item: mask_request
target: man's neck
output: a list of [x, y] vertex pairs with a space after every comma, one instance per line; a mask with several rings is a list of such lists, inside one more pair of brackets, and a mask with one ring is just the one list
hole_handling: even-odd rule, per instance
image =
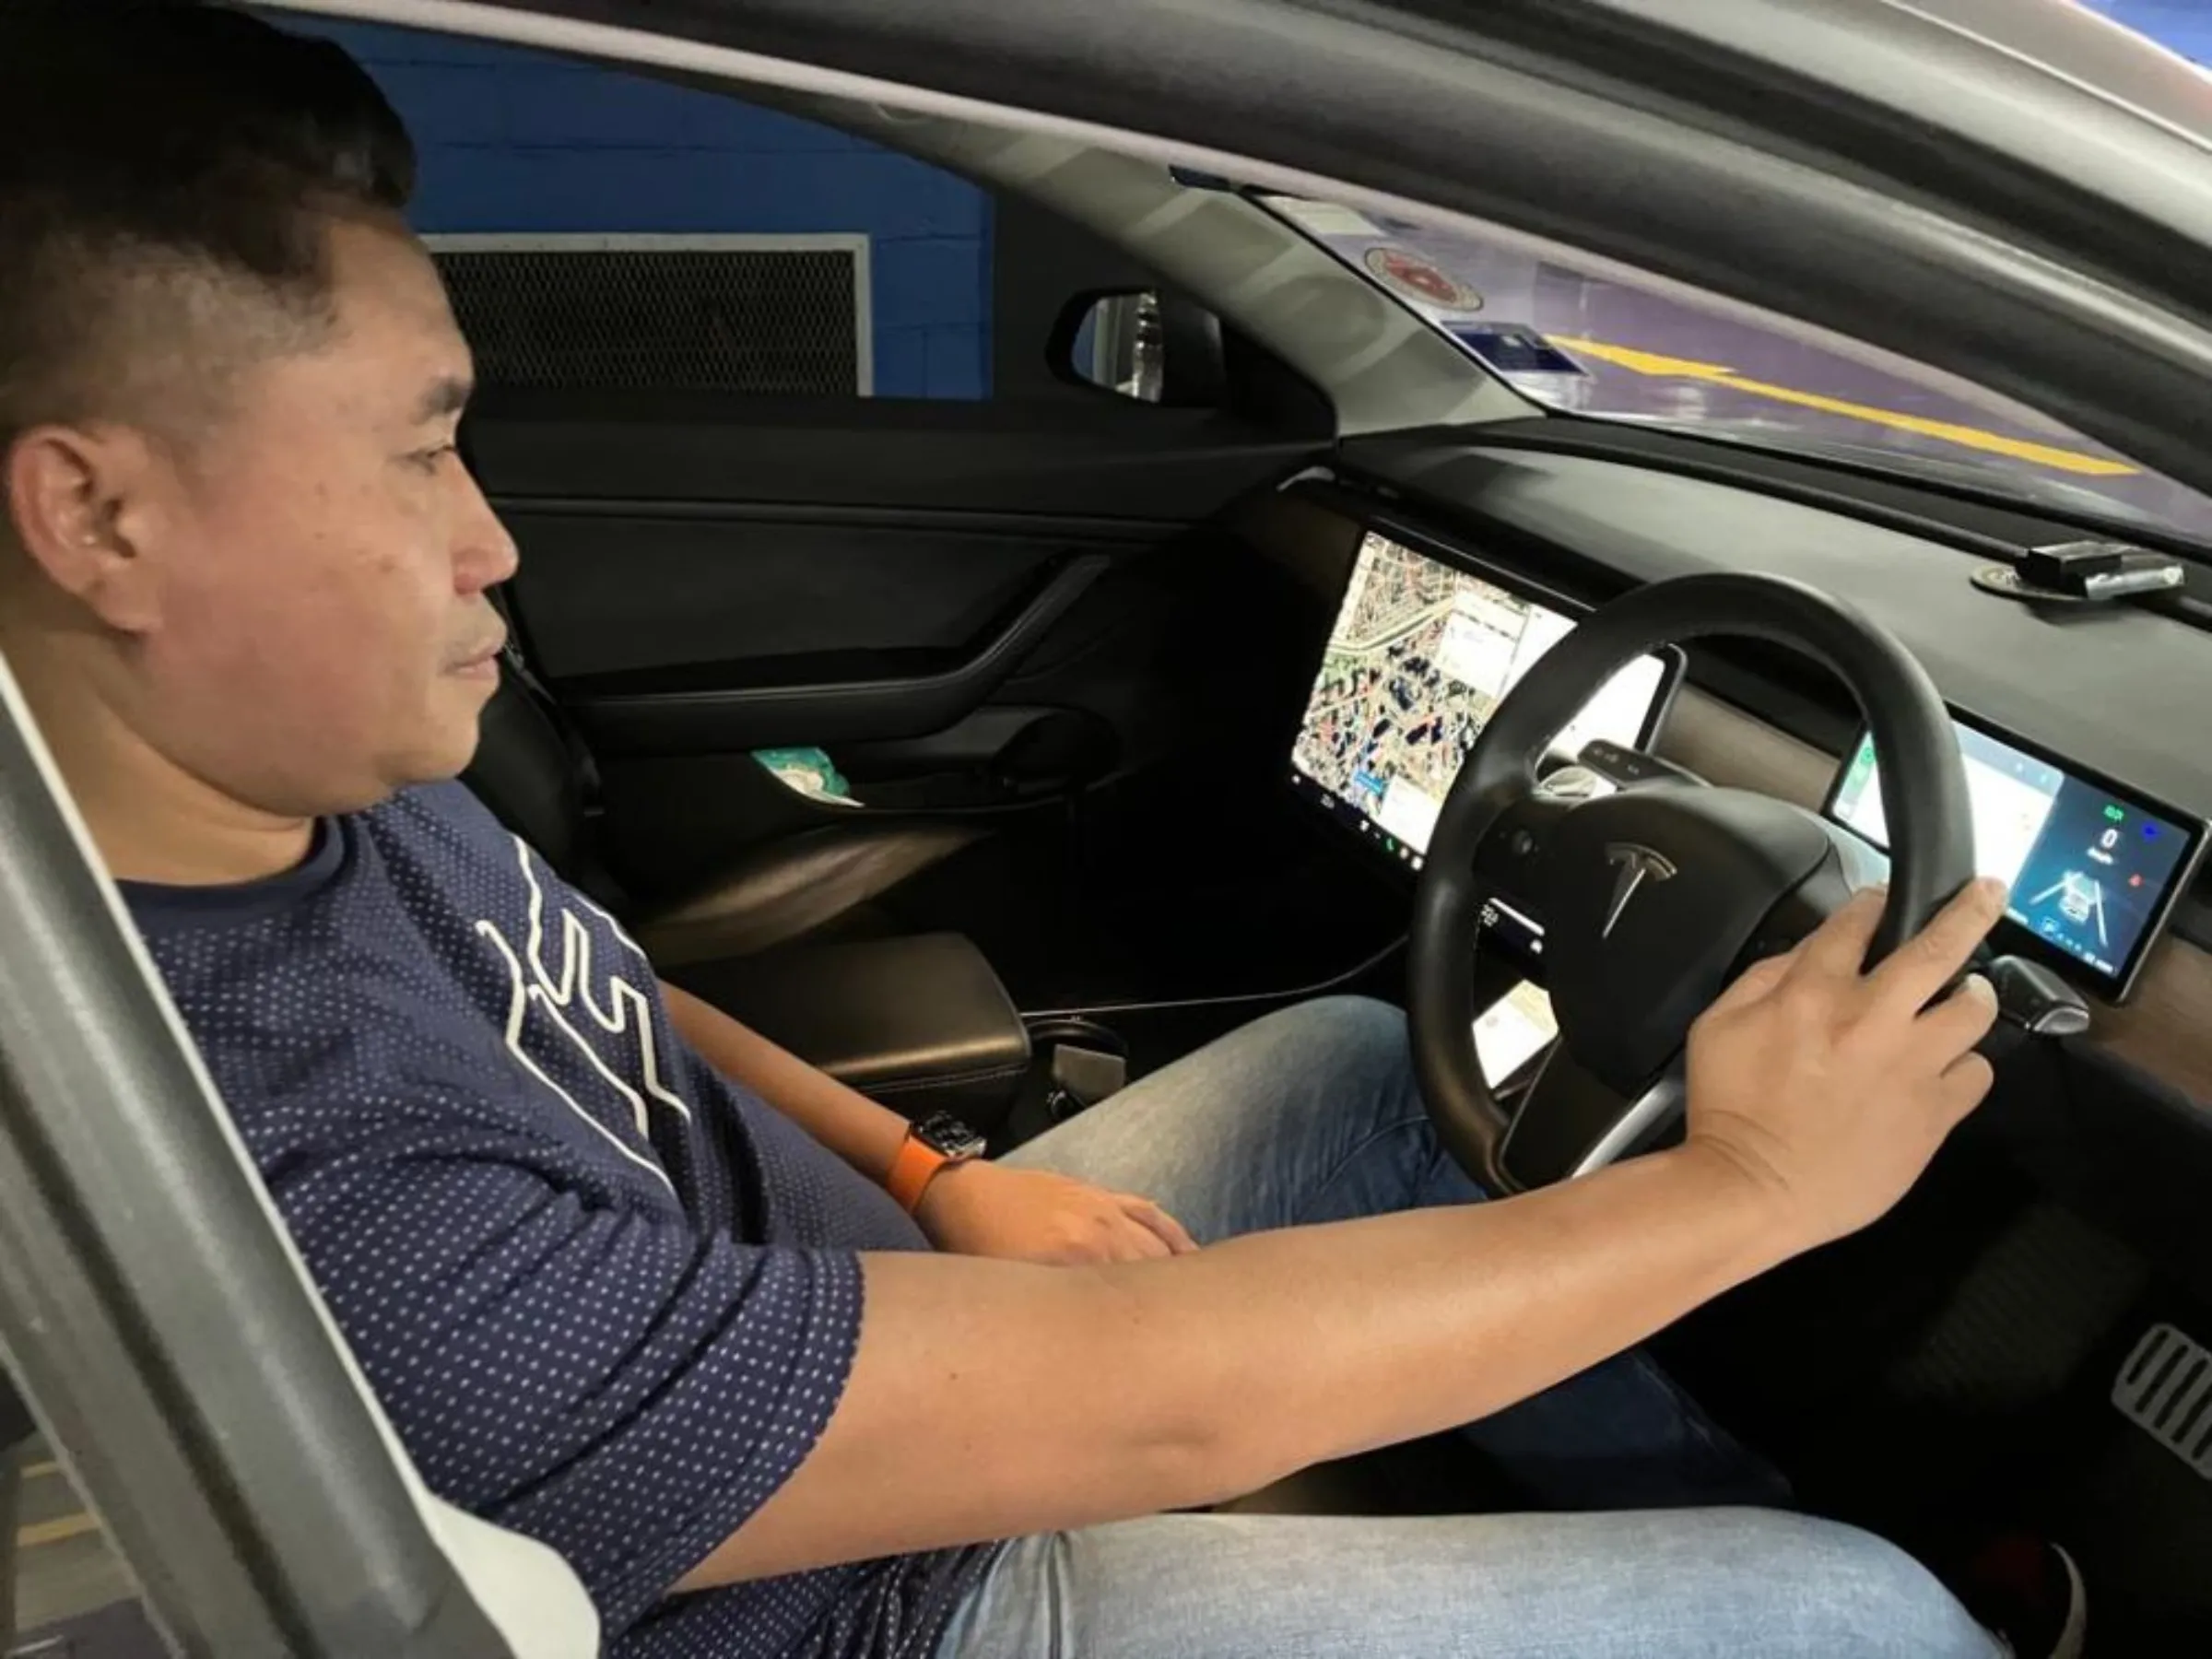
[[230, 885], [279, 874], [302, 863], [312, 845], [313, 819], [278, 818], [245, 807], [179, 773], [181, 787], [158, 802], [142, 794], [128, 801], [110, 801], [99, 788], [76, 788], [74, 794], [112, 876], [116, 879], [176, 886]]
[[116, 879], [186, 887], [227, 885], [265, 877], [294, 867], [305, 858], [313, 840], [313, 818], [274, 813], [241, 802], [168, 757], [89, 695], [41, 698], [35, 671], [21, 679], [48, 747], [111, 874]]

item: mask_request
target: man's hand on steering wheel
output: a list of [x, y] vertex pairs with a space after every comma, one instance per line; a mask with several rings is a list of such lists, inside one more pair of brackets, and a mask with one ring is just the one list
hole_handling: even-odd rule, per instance
[[[1414, 1053], [1424, 1101], [1446, 1147], [1472, 1178], [1500, 1194], [1571, 1180], [1685, 1134], [1691, 1029], [1724, 1032], [1719, 1073], [1735, 1116], [1774, 1131], [1793, 1122], [1807, 1135], [1829, 1110], [1910, 1112], [1904, 1100], [1872, 1102], [1877, 1069], [1932, 1065], [1917, 1044], [1947, 1042], [1968, 1025], [1988, 1029], [1986, 989], [1922, 1028], [1919, 1011], [1953, 980], [1998, 912], [1986, 895], [1949, 920], [1937, 918], [1975, 877], [1972, 806], [1955, 727], [1936, 687], [1900, 641], [1854, 608], [1799, 582], [1723, 571], [1653, 582], [1596, 611], [1540, 656], [1490, 713], [1440, 808], [1415, 896], [1407, 972]], [[1558, 786], [1539, 764], [1559, 734], [1620, 670], [1655, 649], [1727, 633], [1795, 649], [1828, 667], [1850, 693], [1873, 737], [1888, 815], [1888, 900], [1877, 917], [1848, 907], [1879, 855], [1823, 815], [1788, 799], [1672, 772], [1606, 793]], [[1510, 1104], [1485, 1077], [1472, 1033], [1483, 918], [1493, 900], [1541, 932], [1540, 976], [1556, 1011], [1560, 1040]], [[1819, 1198], [1829, 1175], [1785, 1158], [1777, 1167], [1813, 1224], [1840, 1230], [1868, 1218], [1858, 1203]], [[1918, 1170], [1935, 1143], [1898, 1121], [1897, 1170]], [[1947, 1087], [1987, 1087], [1977, 1064]], [[1971, 1038], [1953, 1043], [1925, 1084], [1961, 1055]], [[1860, 971], [1899, 953], [1896, 970]], [[1749, 965], [1788, 953], [1788, 967]]]
[[1986, 878], [1965, 887], [1922, 931], [1870, 971], [1861, 971], [1883, 911], [1884, 889], [1862, 891], [1793, 950], [1751, 968], [1694, 1022], [1688, 1042], [1687, 1145], [1729, 1159], [1778, 1201], [1794, 1235], [1812, 1246], [1868, 1225], [1895, 1204], [1918, 1177], [1951, 1130], [1983, 1099], [1993, 1081], [1992, 1067], [1974, 1049], [1997, 1018], [1996, 994], [1978, 973], [1944, 994], [2005, 911], [2006, 888]]

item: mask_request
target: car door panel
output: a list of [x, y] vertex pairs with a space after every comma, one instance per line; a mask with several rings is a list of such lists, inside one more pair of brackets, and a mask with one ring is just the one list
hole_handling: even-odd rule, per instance
[[[916, 646], [895, 653], [843, 653], [847, 659], [877, 654], [877, 672], [841, 673], [826, 665], [800, 671], [795, 665], [822, 660], [779, 653], [692, 665], [680, 682], [579, 683], [571, 707], [593, 742], [620, 755], [705, 753], [782, 745], [923, 737], [952, 726], [979, 709], [1107, 568], [1112, 556], [1093, 551], [1052, 566], [1041, 585], [978, 635], [982, 644], [940, 668], [924, 665], [936, 653]], [[782, 674], [766, 683], [745, 683], [757, 662], [785, 666]], [[912, 662], [912, 672], [898, 672], [894, 661]]]
[[1219, 506], [1226, 474], [1271, 466], [1327, 444], [1328, 434], [1289, 438], [1218, 410], [1162, 408], [1103, 393], [1068, 403], [771, 398], [723, 394], [536, 394], [487, 393], [470, 418], [472, 459], [488, 490], [522, 499], [655, 500], [1072, 514], [1189, 523]]
[[1235, 665], [1170, 643], [1196, 630], [1229, 631], [1240, 591], [1210, 569], [1230, 539], [1207, 526], [1230, 502], [1303, 469], [1325, 451], [1325, 437], [1288, 438], [1222, 413], [1140, 406], [1105, 394], [1063, 406], [511, 394], [489, 397], [469, 418], [470, 462], [523, 551], [511, 605], [532, 665], [582, 727], [600, 762], [609, 828], [627, 865], [663, 876], [703, 870], [736, 849], [790, 832], [789, 791], [754, 788], [754, 748], [826, 746], [871, 808], [985, 815], [1051, 801], [1208, 739], [1208, 710], [1224, 707], [1175, 665], [1223, 677]]
[[[943, 671], [980, 653], [1044, 592], [1072, 559], [1105, 559], [1155, 538], [1152, 533], [1107, 539], [1048, 523], [985, 529], [829, 524], [786, 509], [775, 516], [668, 515], [647, 506], [603, 515], [507, 505], [506, 518], [528, 561], [516, 591], [537, 669], [582, 708], [606, 700], [732, 689], [909, 677]], [[628, 740], [609, 731], [606, 740], [619, 749]]]

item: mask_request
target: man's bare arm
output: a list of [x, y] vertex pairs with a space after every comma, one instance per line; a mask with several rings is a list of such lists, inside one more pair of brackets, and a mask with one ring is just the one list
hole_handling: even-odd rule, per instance
[[1992, 1080], [1974, 1046], [1994, 1019], [1994, 994], [1978, 979], [1930, 1006], [2002, 910], [2003, 891], [1978, 885], [1871, 976], [1858, 973], [1880, 906], [1859, 901], [1787, 959], [1753, 970], [1700, 1019], [1689, 1045], [1689, 1136], [1682, 1147], [1510, 1201], [1254, 1236], [1173, 1260], [1072, 1270], [930, 1257], [869, 1256], [861, 1347], [843, 1397], [817, 1450], [771, 1500], [677, 1586], [683, 1590], [877, 1555], [1100, 1522], [1227, 1497], [1317, 1460], [1432, 1431], [1488, 1414], [1633, 1344], [1705, 1300], [1803, 1250], [1865, 1225], [1896, 1201]]
[[[1116, 1194], [1055, 1173], [975, 1162], [947, 1170], [929, 1182], [914, 1218], [939, 1250], [1065, 1264], [1151, 1258], [1196, 1248], [1180, 1224], [1142, 1195]], [[694, 995], [663, 982], [666, 1006], [678, 1032], [712, 1066], [747, 1086], [870, 1180], [882, 1183], [907, 1132], [908, 1119], [869, 1100]]]
[[1097, 1523], [1232, 1497], [1311, 1463], [1478, 1418], [1617, 1351], [1790, 1253], [1774, 1201], [1724, 1159], [1687, 1147], [1516, 1200], [1255, 1235], [1171, 1260], [1077, 1270], [944, 1256], [872, 1255], [865, 1260], [866, 1308], [858, 1356], [844, 1395], [819, 1445], [779, 1494], [677, 1587], [686, 1590], [875, 1556]]
[[907, 1120], [819, 1070], [692, 994], [662, 981], [662, 988], [671, 1019], [679, 1034], [715, 1069], [747, 1087], [870, 1180], [882, 1183], [906, 1134]]

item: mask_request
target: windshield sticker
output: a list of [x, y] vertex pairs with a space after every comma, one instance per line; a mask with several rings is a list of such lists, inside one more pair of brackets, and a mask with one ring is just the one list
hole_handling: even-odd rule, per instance
[[1362, 261], [1366, 270], [1387, 288], [1421, 305], [1462, 312], [1481, 311], [1484, 301], [1480, 293], [1462, 283], [1434, 261], [1404, 247], [1386, 244], [1367, 250]]

